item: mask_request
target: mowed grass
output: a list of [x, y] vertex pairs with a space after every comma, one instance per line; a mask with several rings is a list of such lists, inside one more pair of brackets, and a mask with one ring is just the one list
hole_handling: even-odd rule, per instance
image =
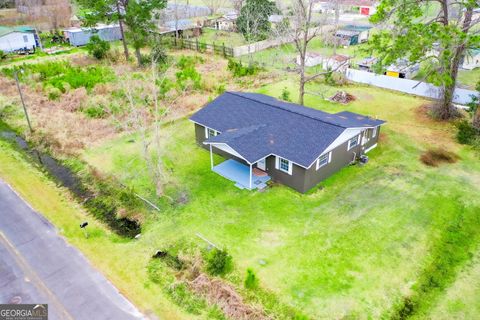
[[[152, 253], [135, 241], [123, 239], [109, 231], [108, 228], [86, 214], [86, 212], [61, 189], [52, 182], [8, 143], [0, 139], [0, 178], [10, 184], [32, 207], [43, 215], [58, 228], [61, 235], [65, 237], [70, 244], [80, 249], [93, 265], [97, 268], [131, 301], [146, 315], [155, 314], [163, 319], [192, 319], [169, 301], [163, 294], [161, 290], [150, 281], [145, 268]], [[77, 226], [84, 221], [90, 222], [87, 229], [89, 237], [85, 238], [84, 232]]]
[[[387, 314], [393, 304], [409, 293], [437, 236], [461, 208], [473, 212], [480, 212], [480, 200], [471, 196], [480, 190], [480, 165], [476, 153], [453, 142], [454, 130], [450, 124], [433, 122], [423, 115], [419, 108], [428, 101], [406, 95], [364, 86], [351, 86], [340, 88], [358, 97], [356, 101], [346, 106], [327, 102], [321, 96], [327, 97], [339, 89], [319, 84], [310, 84], [307, 89], [315, 94], [306, 96], [306, 105], [331, 112], [346, 110], [376, 116], [389, 122], [382, 129], [379, 146], [369, 153], [370, 161], [365, 167], [355, 166], [345, 168], [304, 196], [285, 186], [276, 185], [262, 193], [239, 190], [229, 181], [211, 171], [209, 153], [195, 145], [193, 126], [187, 119], [165, 129], [165, 158], [170, 168], [173, 185], [167, 193], [175, 199], [181, 192], [187, 200], [185, 204], [163, 205], [162, 212], [149, 218], [144, 227], [144, 235], [138, 244], [146, 248], [158, 248], [183, 239], [196, 240], [195, 234], [200, 233], [218, 245], [226, 247], [233, 256], [238, 274], [243, 275], [248, 266], [255, 270], [263, 287], [274, 292], [283, 303], [293, 306], [314, 319], [351, 317], [356, 318], [378, 318]], [[98, 169], [115, 175], [138, 191], [154, 199], [153, 189], [140, 156], [141, 144], [135, 137], [124, 137], [84, 153], [84, 158]], [[426, 148], [442, 146], [459, 154], [461, 161], [431, 169], [420, 163], [419, 156]], [[290, 90], [292, 101], [297, 99], [294, 81], [285, 80], [263, 88], [259, 91], [277, 97], [285, 87]]]
[[246, 41], [241, 33], [224, 31], [217, 30], [204, 28], [202, 31], [202, 34], [198, 39], [199, 42], [204, 42], [210, 44], [223, 45], [223, 44], [227, 47], [233, 47], [240, 46], [246, 44]]
[[458, 82], [468, 88], [474, 90], [476, 86], [480, 81], [480, 67], [472, 70], [459, 70], [458, 77]]

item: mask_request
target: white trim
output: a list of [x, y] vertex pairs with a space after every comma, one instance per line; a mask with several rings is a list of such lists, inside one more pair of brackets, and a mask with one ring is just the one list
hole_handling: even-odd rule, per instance
[[371, 130], [373, 130], [372, 133], [372, 137], [370, 138], [375, 138], [377, 134], [378, 128], [378, 126], [375, 127]]
[[213, 136], [216, 136], [220, 134], [220, 132], [212, 128], [204, 126], [205, 130], [205, 138], [208, 139], [210, 138], [209, 132], [211, 129], [214, 133]]
[[[328, 165], [331, 161], [331, 157], [332, 153], [330, 150], [328, 153], [325, 153], [318, 157], [316, 161], [316, 170], [318, 170], [323, 167]], [[328, 156], [327, 161], [325, 164], [320, 165], [320, 158], [325, 157], [323, 156]]]
[[347, 151], [349, 151], [353, 148], [357, 147], [358, 146], [360, 142], [358, 141], [361, 139], [359, 139], [361, 135], [357, 135], [356, 138], [357, 138], [356, 141], [357, 139], [357, 144], [353, 146], [351, 146], [351, 141], [354, 140], [355, 137], [350, 138], [348, 141]]
[[256, 162], [257, 166], [257, 168], [259, 168], [261, 170], [265, 171], [266, 169], [266, 158], [263, 158], [261, 159]]
[[[292, 176], [293, 162], [285, 158], [280, 157], [276, 157], [276, 169], [278, 169], [278, 170], [288, 174]], [[288, 162], [288, 170], [283, 169], [281, 166], [281, 160], [284, 160]]]
[[251, 163], [247, 160], [240, 154], [227, 144], [225, 143], [205, 143], [204, 141], [204, 144], [212, 145], [221, 150], [240, 158], [250, 164]]
[[377, 143], [375, 143], [375, 144], [371, 146], [364, 151], [364, 153], [366, 153], [370, 151], [376, 147], [377, 147]]

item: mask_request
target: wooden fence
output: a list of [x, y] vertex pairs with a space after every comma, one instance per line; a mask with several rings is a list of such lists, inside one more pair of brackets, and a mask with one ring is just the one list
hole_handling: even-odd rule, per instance
[[221, 55], [225, 57], [233, 57], [233, 48], [225, 46], [225, 43], [219, 44], [211, 43], [207, 43], [199, 41], [198, 38], [192, 39], [187, 39], [171, 37], [160, 37], [160, 41], [162, 44], [180, 49], [188, 49], [195, 50], [199, 52], [208, 52]]

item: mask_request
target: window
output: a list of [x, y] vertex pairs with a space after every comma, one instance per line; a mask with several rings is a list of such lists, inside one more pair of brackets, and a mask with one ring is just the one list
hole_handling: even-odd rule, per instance
[[288, 160], [280, 157], [276, 157], [276, 168], [282, 171], [291, 175], [292, 173], [292, 163]]
[[216, 130], [206, 127], [205, 128], [205, 136], [207, 139], [214, 136], [218, 135], [218, 132]]
[[377, 132], [377, 127], [374, 127], [372, 130], [372, 138], [374, 138], [376, 136]]
[[28, 43], [28, 36], [27, 35], [23, 35], [23, 39], [25, 43]]
[[317, 163], [316, 168], [317, 170], [322, 167], [327, 165], [331, 160], [331, 152], [329, 152], [321, 156], [317, 159]]
[[353, 148], [358, 145], [358, 140], [359, 136], [357, 136], [353, 138], [348, 141], [348, 150], [352, 149]]

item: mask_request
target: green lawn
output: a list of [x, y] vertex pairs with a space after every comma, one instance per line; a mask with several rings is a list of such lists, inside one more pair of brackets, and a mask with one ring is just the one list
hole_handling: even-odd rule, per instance
[[220, 45], [224, 44], [228, 47], [235, 47], [240, 46], [246, 44], [246, 42], [242, 34], [234, 32], [223, 31], [204, 28], [201, 35], [197, 40], [210, 44], [216, 43], [214, 44]]
[[[438, 235], [461, 209], [470, 214], [480, 211], [480, 199], [471, 196], [480, 190], [480, 161], [472, 151], [453, 142], [454, 131], [451, 125], [429, 121], [416, 110], [425, 100], [388, 91], [362, 86], [351, 86], [343, 88], [357, 97], [356, 101], [347, 106], [330, 103], [322, 99], [338, 89], [312, 83], [307, 89], [318, 94], [305, 97], [308, 106], [332, 112], [347, 110], [377, 116], [388, 121], [382, 131], [379, 146], [370, 153], [370, 162], [365, 167], [353, 166], [344, 169], [321, 184], [323, 188], [303, 195], [278, 184], [262, 193], [236, 189], [233, 183], [210, 171], [209, 153], [194, 144], [193, 124], [184, 119], [164, 130], [169, 139], [165, 146], [173, 184], [166, 192], [174, 199], [182, 192], [188, 200], [185, 204], [162, 205], [163, 212], [148, 219], [138, 246], [152, 250], [185, 239], [199, 241], [194, 235], [199, 232], [218, 245], [227, 247], [233, 256], [237, 274], [243, 275], [246, 267], [252, 267], [258, 274], [262, 287], [274, 292], [283, 303], [292, 306], [313, 318], [378, 318], [384, 315], [410, 291], [429, 256], [429, 249]], [[146, 172], [146, 166], [140, 159], [140, 142], [133, 137], [122, 137], [85, 153], [84, 158], [100, 170], [114, 174], [122, 181], [153, 200], [154, 194]], [[461, 160], [454, 164], [430, 168], [420, 163], [419, 156], [427, 148], [441, 146], [460, 154]], [[259, 91], [278, 97], [285, 86], [292, 92], [292, 99], [296, 99], [295, 85], [291, 80], [264, 87]], [[458, 307], [473, 314], [477, 307], [466, 304]], [[464, 280], [460, 288], [474, 285]], [[476, 293], [475, 288], [471, 287], [469, 292]]]
[[458, 78], [458, 82], [467, 87], [470, 89], [475, 89], [476, 85], [480, 82], [480, 68], [475, 68], [477, 69], [469, 70], [459, 70]]

